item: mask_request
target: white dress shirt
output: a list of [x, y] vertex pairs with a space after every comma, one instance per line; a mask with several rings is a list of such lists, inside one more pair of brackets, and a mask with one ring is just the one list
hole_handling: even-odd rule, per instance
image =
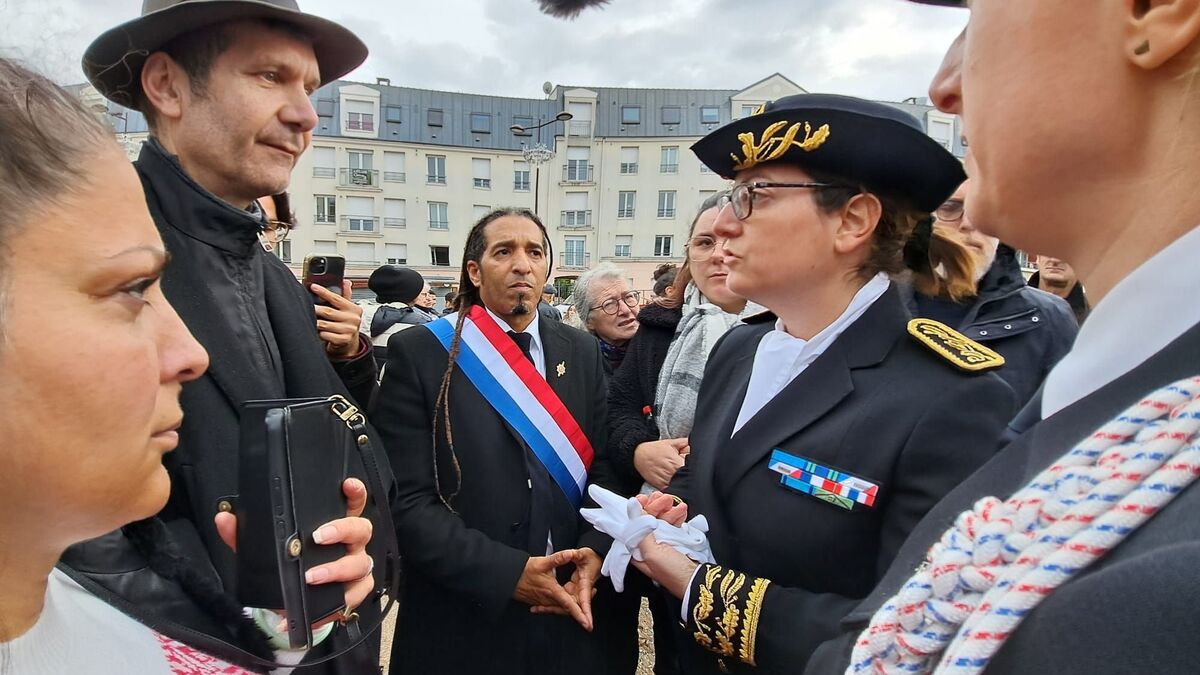
[[[1196, 295], [1200, 288], [1200, 225], [1146, 261], [1116, 285], [1092, 310], [1079, 332], [1072, 349], [1049, 373], [1044, 384], [1042, 399], [1042, 419], [1046, 418], [1078, 401], [1140, 365], [1200, 321], [1200, 303]], [[1195, 368], [1200, 374], [1200, 363]]]
[[544, 380], [546, 376], [546, 370], [544, 354], [539, 329], [539, 319], [536, 307], [532, 310], [533, 320], [524, 331], [516, 331], [500, 317], [485, 307], [488, 314], [506, 334], [508, 331], [529, 333], [531, 337], [530, 353], [534, 365]]
[[734, 434], [810, 365], [855, 321], [888, 289], [890, 282], [886, 274], [880, 273], [865, 284], [854, 296], [845, 310], [835, 321], [807, 341], [788, 334], [781, 319], [777, 320], [775, 329], [763, 336], [756, 350], [748, 389], [733, 429]]

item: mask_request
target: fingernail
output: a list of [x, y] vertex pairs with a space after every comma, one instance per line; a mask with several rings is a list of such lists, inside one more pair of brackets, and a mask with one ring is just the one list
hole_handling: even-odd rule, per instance
[[324, 582], [330, 578], [330, 574], [328, 570], [321, 568], [315, 568], [307, 571], [305, 575], [306, 581], [310, 584], [318, 584]]
[[315, 543], [320, 544], [333, 540], [337, 535], [337, 529], [331, 525], [327, 525], [313, 532], [312, 536]]

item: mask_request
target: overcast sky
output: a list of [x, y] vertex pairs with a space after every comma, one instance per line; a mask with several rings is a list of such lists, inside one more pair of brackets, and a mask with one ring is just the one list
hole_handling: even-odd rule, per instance
[[[533, 0], [300, 0], [302, 9], [341, 22], [359, 34], [372, 51], [369, 60], [347, 78], [369, 82], [382, 75], [398, 85], [520, 97], [540, 97], [543, 81], [572, 85], [739, 89], [777, 71], [810, 91], [840, 93], [893, 101], [923, 95], [945, 49], [966, 21], [966, 13], [892, 0], [613, 0], [605, 9], [588, 11], [572, 22], [542, 16]], [[104, 29], [137, 16], [142, 0], [0, 0], [0, 54], [18, 57], [63, 83], [81, 82], [80, 58], [86, 45]]]

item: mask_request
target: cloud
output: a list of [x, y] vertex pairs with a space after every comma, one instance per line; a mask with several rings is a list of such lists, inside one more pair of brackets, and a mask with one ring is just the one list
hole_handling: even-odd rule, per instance
[[[891, 0], [614, 0], [604, 8], [584, 11], [576, 20], [564, 21], [541, 14], [534, 0], [412, 0], [400, 4], [386, 0], [300, 0], [303, 9], [343, 23], [359, 34], [371, 49], [371, 58], [348, 79], [371, 81], [379, 75], [398, 85], [519, 97], [540, 97], [542, 81], [575, 85], [739, 89], [777, 70], [807, 89], [895, 100], [923, 95], [945, 49], [965, 20], [965, 14]], [[0, 45], [62, 82], [80, 82], [79, 60], [86, 45], [103, 29], [135, 17], [141, 0], [0, 0]]]

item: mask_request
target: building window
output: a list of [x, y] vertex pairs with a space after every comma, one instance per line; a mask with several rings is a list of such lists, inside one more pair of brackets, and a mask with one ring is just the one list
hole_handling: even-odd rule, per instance
[[636, 147], [624, 147], [620, 148], [621, 159], [620, 160], [620, 174], [625, 175], [636, 175], [638, 172], [638, 165], [639, 149]]
[[401, 108], [397, 106], [387, 106], [385, 109], [385, 120], [389, 123], [401, 123]]
[[527, 116], [513, 116], [513, 124], [522, 128], [522, 130], [512, 132], [517, 136], [532, 136], [534, 132], [530, 129], [534, 124], [534, 118]]
[[759, 104], [743, 104], [741, 107], [741, 118], [751, 117], [759, 108]]
[[357, 131], [374, 131], [373, 113], [369, 113], [349, 112], [347, 119], [347, 129]]
[[618, 218], [633, 218], [635, 213], [636, 191], [620, 191], [618, 197]]
[[568, 267], [586, 267], [586, 237], [577, 237], [567, 236], [564, 241], [564, 247], [563, 266]]
[[320, 178], [332, 178], [336, 177], [336, 148], [328, 147], [314, 146], [313, 150], [314, 156], [314, 161], [313, 176]]
[[316, 114], [321, 117], [332, 117], [334, 113], [335, 100], [331, 99], [318, 99], [316, 106], [315, 105]]
[[621, 123], [627, 125], [633, 125], [640, 124], [641, 120], [641, 106], [621, 106]]
[[470, 120], [472, 133], [491, 134], [491, 115], [484, 113], [471, 113]]
[[660, 169], [660, 173], [669, 174], [674, 174], [678, 173], [678, 146], [664, 146], [661, 148]]
[[394, 265], [407, 265], [407, 244], [399, 244], [387, 243], [385, 246], [386, 263]]
[[630, 257], [631, 255], [632, 235], [617, 235], [615, 240], [614, 255], [616, 257]]
[[347, 217], [348, 224], [347, 229], [351, 232], [375, 232], [374, 216], [358, 216], [352, 215]]
[[443, 109], [434, 109], [432, 108], [427, 110], [427, 125], [433, 127], [443, 127]]
[[292, 242], [288, 240], [275, 243], [274, 251], [279, 258], [284, 262], [292, 262], [292, 257], [291, 246]]
[[513, 187], [514, 191], [519, 191], [526, 192], [530, 191], [530, 168], [528, 162], [518, 161], [514, 161], [514, 182]]
[[449, 266], [449, 246], [430, 246], [431, 260], [431, 265], [436, 266]]
[[446, 184], [446, 157], [437, 155], [427, 155], [427, 183], [432, 184]]
[[406, 201], [403, 199], [396, 199], [384, 198], [384, 227], [402, 228], [406, 226]]
[[330, 224], [336, 222], [336, 198], [332, 195], [315, 195], [315, 222], [318, 223]]
[[720, 120], [720, 111], [718, 107], [714, 106], [702, 106], [700, 109], [700, 120], [702, 124], [717, 124]]
[[661, 257], [670, 257], [671, 255], [672, 242], [673, 236], [671, 235], [656, 235], [654, 247], [654, 256]]
[[658, 201], [657, 218], [674, 218], [676, 214], [676, 191], [658, 191]]
[[392, 152], [384, 151], [384, 169], [383, 180], [386, 182], [406, 182], [406, 155], [402, 152]]
[[447, 230], [449, 225], [448, 218], [448, 204], [441, 202], [428, 202], [429, 220], [429, 229]]
[[569, 147], [567, 155], [567, 164], [565, 168], [564, 180], [567, 182], [591, 182], [591, 176], [590, 155], [589, 148], [575, 147]]
[[948, 120], [940, 120], [930, 119], [928, 125], [928, 135], [948, 150], [952, 150], [952, 141], [953, 123]]
[[358, 169], [371, 170], [373, 167], [373, 151], [363, 151], [347, 150], [348, 165], [351, 169]]
[[473, 182], [473, 187], [481, 189], [491, 189], [490, 159], [484, 158], [472, 158]]
[[662, 124], [667, 125], [679, 125], [682, 121], [682, 112], [680, 106], [664, 106], [661, 110], [662, 120]]
[[700, 168], [700, 174], [714, 174], [713, 170], [705, 164], [701, 163]]
[[338, 249], [335, 241], [323, 240], [314, 240], [312, 252], [318, 254], [338, 254]]
[[346, 258], [348, 262], [365, 263], [375, 263], [375, 244], [372, 242], [348, 242], [346, 249]]

